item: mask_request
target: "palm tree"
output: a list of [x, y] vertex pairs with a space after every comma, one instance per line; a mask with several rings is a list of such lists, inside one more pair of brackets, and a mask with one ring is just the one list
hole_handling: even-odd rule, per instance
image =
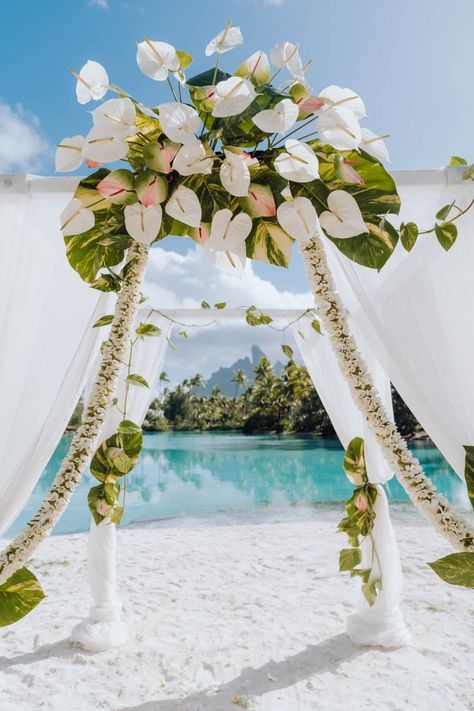
[[248, 381], [247, 375], [243, 369], [239, 369], [234, 372], [231, 381], [235, 383], [235, 391], [234, 398], [236, 398], [238, 394], [239, 389], [244, 388]]
[[206, 382], [201, 374], [198, 373], [190, 379], [189, 384], [192, 389], [196, 389], [205, 387]]

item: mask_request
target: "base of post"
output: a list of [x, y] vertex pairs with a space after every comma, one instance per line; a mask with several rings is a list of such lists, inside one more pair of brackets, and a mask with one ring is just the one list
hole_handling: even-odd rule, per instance
[[73, 628], [70, 635], [70, 639], [73, 644], [78, 646], [87, 651], [98, 653], [110, 649], [122, 646], [126, 641], [128, 636], [126, 624], [119, 620], [98, 621], [90, 617], [85, 619]]
[[411, 635], [406, 627], [400, 612], [390, 615], [386, 615], [374, 616], [369, 609], [367, 612], [363, 612], [352, 615], [347, 619], [346, 626], [346, 630], [349, 637], [353, 643], [359, 646], [377, 646], [385, 648], [392, 648], [406, 646], [411, 642]]

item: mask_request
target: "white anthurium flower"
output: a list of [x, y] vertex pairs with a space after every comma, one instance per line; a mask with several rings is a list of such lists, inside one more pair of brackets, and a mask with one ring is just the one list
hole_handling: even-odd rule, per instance
[[289, 99], [284, 99], [279, 102], [271, 109], [262, 110], [251, 118], [254, 124], [264, 132], [269, 133], [284, 133], [294, 126], [298, 117], [299, 109], [296, 103]]
[[231, 195], [242, 197], [247, 196], [250, 183], [250, 172], [247, 163], [240, 154], [224, 149], [225, 159], [222, 164], [220, 170], [220, 179], [223, 186]]
[[358, 148], [362, 137], [360, 125], [355, 115], [349, 108], [331, 108], [321, 112], [316, 120], [316, 129], [320, 134], [321, 141], [330, 145], [338, 150], [350, 150]]
[[282, 228], [294, 239], [302, 243], [306, 242], [320, 232], [320, 225], [317, 213], [314, 207], [309, 199], [305, 197], [299, 197], [282, 203], [277, 210], [277, 219]]
[[232, 27], [229, 22], [225, 29], [222, 31], [207, 44], [205, 52], [206, 56], [210, 56], [215, 53], [222, 54], [235, 48], [243, 44], [243, 37], [239, 27]]
[[192, 227], [200, 227], [202, 214], [201, 206], [198, 197], [194, 191], [184, 186], [179, 186], [173, 193], [167, 202], [165, 208], [165, 212], [171, 217], [179, 221]]
[[102, 163], [115, 162], [125, 157], [128, 152], [129, 148], [128, 144], [124, 138], [113, 135], [100, 126], [91, 128], [88, 134], [83, 149], [83, 157], [87, 159]]
[[76, 135], [76, 136], [64, 138], [57, 146], [55, 157], [55, 168], [56, 172], [70, 172], [75, 170], [82, 164], [82, 152], [85, 139], [82, 135]]
[[270, 53], [270, 59], [273, 65], [278, 69], [287, 68], [293, 76], [302, 77], [304, 72], [302, 63], [299, 52], [299, 44], [295, 44], [285, 41], [283, 41], [274, 46]]
[[359, 147], [360, 148], [371, 155], [382, 161], [389, 161], [389, 154], [384, 139], [389, 137], [386, 135], [378, 135], [367, 128], [361, 128], [362, 140]]
[[227, 117], [236, 115], [241, 113], [247, 109], [255, 98], [256, 93], [252, 83], [248, 80], [237, 76], [233, 76], [226, 80], [219, 82], [215, 87], [215, 91], [213, 97], [212, 117]]
[[94, 227], [95, 221], [95, 217], [94, 213], [91, 209], [82, 207], [82, 201], [74, 197], [68, 204], [61, 215], [61, 229], [64, 237], [83, 233]]
[[158, 204], [153, 204], [146, 206], [138, 202], [131, 205], [127, 205], [124, 210], [125, 226], [128, 233], [134, 240], [143, 244], [149, 245], [155, 240], [159, 233], [162, 221], [162, 207]]
[[310, 146], [295, 139], [288, 139], [285, 143], [286, 152], [281, 153], [275, 160], [274, 165], [278, 173], [284, 178], [290, 181], [302, 183], [309, 182], [319, 177], [319, 163], [316, 155]]
[[363, 219], [362, 214], [355, 198], [347, 192], [342, 190], [337, 190], [330, 193], [327, 200], [329, 210], [322, 213], [319, 217], [321, 227], [332, 237], [343, 239], [352, 237], [369, 232]]
[[233, 217], [232, 210], [224, 209], [216, 212], [212, 219], [210, 237], [203, 243], [203, 247], [211, 261], [218, 267], [226, 271], [239, 275], [245, 267], [246, 259], [246, 240], [252, 228], [252, 219], [247, 213], [242, 212]]
[[167, 80], [169, 72], [178, 72], [180, 68], [180, 62], [175, 48], [171, 45], [165, 42], [157, 41], [153, 41], [146, 39], [137, 45], [137, 51], [136, 60], [141, 71], [147, 76], [157, 81], [163, 81]]
[[195, 134], [199, 127], [200, 123], [199, 114], [194, 108], [178, 102], [163, 103], [158, 106], [160, 124], [163, 131], [168, 138], [175, 142], [187, 145], [199, 142]]
[[213, 161], [213, 157], [208, 155], [205, 148], [201, 142], [182, 146], [176, 155], [173, 162], [173, 169], [177, 171], [184, 176], [196, 174], [210, 174], [212, 171]]
[[367, 115], [364, 103], [357, 93], [347, 88], [342, 88], [336, 85], [330, 85], [320, 92], [319, 97], [324, 100], [325, 104], [328, 109], [338, 107], [342, 107], [346, 109], [350, 109], [359, 120]]
[[134, 104], [127, 96], [126, 98], [112, 99], [108, 100], [92, 111], [93, 124], [112, 135], [123, 138], [138, 131], [135, 125], [136, 111]]
[[77, 77], [76, 92], [77, 99], [80, 104], [85, 104], [92, 100], [100, 100], [107, 92], [109, 84], [109, 80], [108, 75], [104, 67], [99, 63], [89, 59], [78, 74], [74, 72], [72, 73]]
[[269, 60], [265, 52], [259, 50], [245, 60], [234, 73], [233, 75], [254, 80], [260, 85], [265, 84], [269, 81], [271, 73]]

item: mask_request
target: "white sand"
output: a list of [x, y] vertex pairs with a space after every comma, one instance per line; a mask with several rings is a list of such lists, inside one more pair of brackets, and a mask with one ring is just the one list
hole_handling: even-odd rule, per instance
[[449, 552], [444, 542], [413, 515], [395, 516], [405, 576], [403, 610], [414, 641], [411, 647], [388, 651], [356, 648], [344, 634], [345, 617], [353, 610], [354, 583], [337, 571], [337, 552], [345, 539], [334, 531], [339, 512], [315, 512], [301, 520], [223, 525], [223, 516], [215, 517], [211, 527], [203, 520], [172, 522], [157, 529], [129, 529], [119, 531], [121, 589], [130, 632], [129, 643], [123, 648], [94, 655], [72, 648], [67, 639], [70, 629], [88, 608], [89, 598], [85, 575], [85, 535], [55, 536], [44, 543], [31, 566], [39, 574], [49, 598], [18, 625], [1, 630], [0, 711], [70, 711], [102, 709], [148, 711], [222, 711], [246, 708], [262, 711], [356, 711], [364, 709], [429, 711], [474, 709], [474, 674], [473, 653], [474, 625], [472, 592], [442, 584], [424, 563]]

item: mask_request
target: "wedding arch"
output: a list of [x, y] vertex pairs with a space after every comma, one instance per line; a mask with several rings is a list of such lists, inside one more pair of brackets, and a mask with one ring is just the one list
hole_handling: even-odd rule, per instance
[[[206, 54], [218, 53], [215, 68], [187, 80], [184, 75], [192, 57], [166, 43], [146, 40], [137, 47], [139, 68], [154, 80], [168, 80], [175, 101], [151, 109], [111, 84], [102, 65], [88, 61], [76, 78], [79, 103], [101, 99], [109, 89], [119, 94], [92, 111], [94, 125], [87, 137], [64, 138], [57, 150], [57, 170], [73, 171], [85, 160], [90, 167], [126, 158], [130, 168], [111, 171], [101, 168], [75, 185], [74, 196], [62, 212], [61, 223], [69, 263], [87, 284], [105, 295], [85, 298], [80, 331], [87, 334], [67, 357], [82, 368], [65, 373], [68, 394], [78, 394], [101, 327], [109, 329], [81, 422], [49, 493], [31, 521], [0, 555], [0, 588], [12, 623], [33, 608], [43, 596], [36, 577], [22, 566], [58, 520], [88, 463], [99, 484], [91, 489], [88, 499], [92, 517], [89, 553], [89, 573], [95, 602], [89, 618], [74, 631], [71, 638], [96, 651], [124, 642], [125, 636], [115, 584], [114, 557], [115, 527], [121, 520], [120, 483], [137, 463], [142, 445], [141, 423], [147, 408], [146, 391], [160, 370], [171, 318], [141, 306], [141, 288], [151, 244], [170, 234], [191, 237], [218, 267], [237, 272], [248, 257], [287, 267], [293, 242], [298, 242], [315, 302], [315, 313], [301, 317], [294, 337], [346, 451], [345, 470], [355, 487], [340, 528], [348, 534], [350, 547], [340, 552], [340, 567], [361, 578], [366, 606], [348, 622], [348, 632], [357, 643], [393, 646], [409, 639], [399, 609], [400, 569], [386, 498], [381, 485], [394, 471], [415, 505], [460, 555], [473, 555], [474, 534], [469, 524], [436, 490], [396, 429], [391, 409], [388, 375], [462, 477], [465, 455], [472, 456], [472, 415], [460, 430], [445, 428], [427, 404], [426, 384], [415, 391], [403, 350], [410, 334], [404, 334], [392, 299], [413, 284], [412, 262], [429, 272], [441, 261], [427, 262], [427, 249], [451, 249], [457, 237], [456, 223], [473, 204], [460, 182], [460, 170], [453, 169], [413, 182], [412, 197], [426, 208], [423, 191], [432, 184], [450, 198], [435, 215], [421, 213], [422, 233], [413, 221], [399, 224], [395, 219], [401, 205], [397, 187], [378, 159], [387, 157], [383, 138], [358, 125], [366, 110], [357, 93], [331, 85], [314, 97], [307, 86], [298, 46], [284, 41], [272, 49], [273, 77], [264, 51], [255, 52], [232, 76], [220, 70], [220, 55], [241, 43], [240, 29], [228, 25], [208, 46]], [[55, 180], [6, 176], [1, 191], [10, 195], [12, 234], [24, 214], [22, 196], [59, 190]], [[48, 420], [51, 438], [42, 444], [43, 455], [51, 449], [52, 431], [58, 436], [70, 403], [62, 400]], [[305, 143], [297, 131], [314, 121], [318, 136]], [[206, 309], [205, 318], [242, 317], [241, 313]], [[278, 90], [272, 82], [284, 68], [291, 75], [286, 87]], [[33, 468], [34, 446], [23, 463], [13, 463], [11, 471]], [[18, 276], [5, 273], [5, 294], [14, 294]], [[391, 337], [372, 299], [381, 295]], [[13, 484], [6, 499], [10, 517], [18, 505]], [[413, 250], [419, 234], [435, 235], [418, 241], [414, 254], [400, 258], [399, 239], [407, 252]], [[255, 309], [251, 318], [263, 324], [273, 316]], [[438, 302], [434, 318], [450, 318]], [[190, 105], [182, 102], [182, 87], [189, 89]], [[471, 248], [461, 238], [452, 252]], [[115, 312], [108, 313], [108, 301], [116, 293]], [[12, 258], [21, 258], [21, 251], [9, 246]], [[35, 475], [31, 473], [23, 490], [30, 489]], [[29, 307], [34, 310], [35, 294], [31, 292]], [[452, 200], [451, 181], [458, 192]], [[473, 171], [460, 169], [469, 179]]]

